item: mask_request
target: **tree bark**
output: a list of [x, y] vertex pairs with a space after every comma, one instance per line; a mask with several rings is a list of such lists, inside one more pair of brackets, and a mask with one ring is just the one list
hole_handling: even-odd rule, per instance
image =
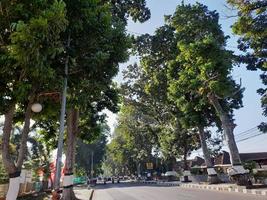
[[33, 102], [33, 98], [32, 97], [28, 104], [26, 110], [25, 114], [24, 125], [22, 130], [21, 137], [19, 153], [16, 165], [18, 170], [21, 171], [22, 165], [26, 155], [27, 151], [27, 145], [28, 135], [30, 131], [30, 121], [32, 112], [31, 110], [31, 106]]
[[6, 197], [7, 200], [16, 200], [19, 192], [20, 184], [20, 171], [18, 171], [16, 166], [13, 160], [12, 161], [10, 150], [9, 152], [10, 136], [12, 131], [12, 127], [15, 109], [15, 104], [13, 104], [9, 109], [5, 115], [4, 127], [3, 128], [2, 147], [2, 157], [5, 169], [8, 172], [9, 176], [9, 186], [8, 191]]
[[187, 140], [185, 140], [184, 149], [183, 161], [184, 163], [184, 173], [183, 171], [184, 175], [184, 179], [183, 182], [190, 182], [189, 177], [188, 177], [190, 173], [189, 167], [187, 161], [188, 148], [187, 145]]
[[10, 136], [12, 131], [12, 127], [14, 115], [15, 109], [15, 105], [12, 105], [5, 115], [4, 125], [3, 129], [2, 146], [2, 157], [5, 168], [6, 171], [10, 174], [16, 173], [17, 169], [11, 157], [9, 149], [10, 140]]
[[199, 126], [198, 128], [199, 132], [199, 136], [203, 153], [207, 169], [208, 175], [208, 181], [210, 184], [214, 184], [219, 183], [221, 182], [215, 170], [214, 171], [214, 166], [211, 159], [209, 151], [207, 146], [205, 133], [204, 128], [205, 127]]
[[208, 97], [211, 104], [212, 104], [216, 111], [221, 121], [224, 132], [230, 153], [230, 157], [232, 166], [232, 168], [228, 170], [228, 173], [235, 182], [239, 185], [248, 185], [249, 183], [247, 170], [244, 169], [241, 163], [241, 161], [238, 149], [235, 140], [233, 132], [234, 128], [234, 124], [228, 115], [224, 110], [221, 105], [218, 99], [215, 95], [216, 94], [209, 94]]
[[141, 174], [140, 166], [141, 168], [140, 162], [137, 161], [136, 163], [137, 171], [137, 177], [140, 178]]
[[73, 200], [77, 199], [75, 196], [73, 189], [73, 175], [75, 158], [75, 154], [76, 142], [78, 131], [78, 122], [79, 114], [77, 109], [72, 108], [68, 110], [67, 115], [67, 146], [66, 155], [65, 168], [63, 182], [63, 190], [62, 199], [65, 200]]
[[31, 96], [26, 109], [23, 129], [21, 134], [20, 147], [17, 161], [16, 165], [15, 163], [12, 159], [10, 153], [9, 148], [11, 132], [12, 132], [12, 127], [15, 110], [15, 104], [13, 104], [5, 115], [5, 118], [3, 132], [3, 142], [2, 157], [5, 168], [9, 175], [9, 186], [8, 191], [6, 197], [7, 200], [14, 200], [17, 198], [19, 190], [20, 184], [20, 177], [22, 165], [27, 151], [27, 142], [28, 136], [30, 129], [31, 107], [32, 103], [34, 99], [34, 96]]

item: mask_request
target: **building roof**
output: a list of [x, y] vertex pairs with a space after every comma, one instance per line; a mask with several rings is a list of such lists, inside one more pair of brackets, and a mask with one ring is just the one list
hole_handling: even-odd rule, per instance
[[200, 166], [204, 164], [205, 164], [205, 160], [202, 158], [198, 156], [197, 156], [193, 159], [191, 159], [186, 162], [188, 162], [188, 166], [191, 168], [195, 166]]
[[267, 152], [259, 152], [255, 153], [240, 153], [240, 157], [242, 161], [256, 161], [263, 160], [267, 160]]
[[[258, 152], [254, 153], [240, 153], [240, 158], [242, 162], [251, 161], [258, 161], [267, 160], [267, 152]], [[225, 151], [222, 152], [222, 153], [217, 156], [214, 160], [214, 165], [226, 165], [231, 164], [230, 157], [229, 153]]]
[[[266, 162], [267, 162], [267, 152], [259, 152], [255, 153], [240, 153], [240, 157], [242, 162], [251, 161], [255, 161], [259, 163]], [[218, 156], [212, 159], [213, 164], [216, 166], [229, 166], [231, 165], [230, 156], [228, 152], [224, 151], [222, 151]], [[190, 168], [199, 167], [204, 167], [206, 166], [205, 161], [204, 159], [198, 156], [194, 157], [196, 158], [187, 161]], [[179, 161], [181, 162], [178, 162], [181, 168], [183, 165], [183, 161]]]

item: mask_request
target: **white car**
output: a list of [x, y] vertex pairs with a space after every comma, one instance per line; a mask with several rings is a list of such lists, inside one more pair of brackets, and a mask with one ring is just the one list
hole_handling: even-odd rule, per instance
[[168, 171], [163, 175], [168, 176], [178, 176], [178, 173], [174, 171]]

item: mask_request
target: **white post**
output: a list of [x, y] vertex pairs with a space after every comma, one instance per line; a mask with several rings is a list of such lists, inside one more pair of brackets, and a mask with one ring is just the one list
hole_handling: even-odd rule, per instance
[[10, 178], [9, 180], [9, 184], [8, 191], [6, 196], [6, 200], [16, 200], [18, 195], [20, 186], [21, 179], [20, 175], [19, 177]]
[[[67, 86], [67, 80], [68, 70], [69, 60], [69, 56], [67, 56], [65, 64], [64, 84], [63, 89], [61, 106], [60, 121], [59, 135], [58, 144], [57, 154], [56, 165], [56, 169], [55, 180], [54, 189], [57, 190], [60, 188], [61, 167], [62, 158], [63, 144], [64, 129], [65, 123], [64, 124], [66, 109], [66, 104]], [[70, 47], [70, 35], [69, 33], [68, 40], [68, 47]]]

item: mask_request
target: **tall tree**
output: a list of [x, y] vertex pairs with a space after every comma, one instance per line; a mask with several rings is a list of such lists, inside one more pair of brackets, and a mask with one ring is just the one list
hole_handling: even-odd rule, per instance
[[[140, 118], [142, 114], [139, 110], [131, 105], [127, 104], [122, 106], [122, 108], [119, 114], [118, 125], [115, 130], [113, 138], [111, 142], [108, 147], [108, 153], [112, 158], [113, 162], [112, 162], [110, 167], [115, 169], [115, 175], [125, 174], [126, 171], [130, 171], [133, 175], [136, 171], [140, 175], [140, 166], [145, 165], [143, 164], [152, 160], [152, 153], [153, 141], [149, 132], [145, 126], [144, 127]], [[111, 165], [116, 164], [113, 166]]]
[[200, 108], [208, 102], [216, 111], [222, 125], [230, 152], [232, 168], [228, 173], [236, 180], [237, 184], [243, 185], [247, 184], [247, 173], [242, 166], [237, 146], [234, 137], [233, 131], [235, 127], [233, 117], [233, 110], [242, 106], [242, 89], [235, 82], [230, 75], [233, 65], [233, 57], [232, 52], [226, 50], [225, 45], [227, 37], [225, 37], [218, 22], [219, 16], [215, 11], [209, 11], [206, 6], [198, 3], [194, 5], [179, 5], [170, 20], [171, 25], [176, 29], [176, 33], [179, 41], [177, 46], [179, 53], [174, 61], [170, 65], [170, 70], [177, 73], [170, 73], [172, 94], [175, 94], [175, 90], [182, 90], [190, 93], [191, 96], [195, 96], [200, 99], [199, 104], [196, 108]]
[[[67, 18], [69, 22], [66, 32], [62, 39], [66, 44], [69, 42], [67, 51], [68, 53], [67, 57], [69, 61], [68, 92], [70, 94], [68, 100], [68, 109], [77, 112], [81, 115], [85, 114], [90, 107], [95, 107], [96, 111], [99, 112], [106, 108], [116, 112], [117, 108], [117, 101], [116, 90], [112, 83], [112, 78], [118, 73], [118, 63], [127, 61], [128, 55], [127, 51], [130, 47], [130, 38], [125, 31], [126, 21], [129, 15], [141, 20], [138, 16], [147, 10], [145, 6], [145, 1], [138, 2], [134, 1], [136, 7], [143, 9], [130, 8], [127, 2], [101, 1], [93, 1], [85, 0], [83, 1], [66, 1], [67, 9]], [[71, 185], [67, 185], [63, 192], [63, 199], [75, 199], [73, 191]], [[76, 136], [72, 137], [68, 137], [69, 145], [70, 151], [74, 151], [73, 145], [75, 144]], [[65, 174], [72, 174], [74, 162], [70, 162]], [[75, 159], [67, 156], [67, 162]], [[79, 123], [79, 119], [75, 122], [70, 122], [69, 124]], [[116, 8], [118, 7], [123, 8], [122, 10]], [[72, 115], [70, 111], [67, 115]], [[74, 156], [74, 153], [68, 154]]]
[[[176, 90], [175, 98], [170, 94], [171, 87], [169, 87], [168, 77], [168, 65], [170, 61], [174, 59], [178, 53], [177, 45], [178, 39], [175, 34], [175, 30], [168, 21], [169, 17], [166, 17], [166, 24], [162, 27], [158, 28], [153, 36], [145, 35], [138, 37], [136, 41], [136, 48], [141, 57], [142, 62], [147, 78], [146, 82], [149, 83], [145, 87], [154, 100], [160, 104], [164, 103], [166, 107], [170, 107], [169, 112], [174, 113], [175, 110], [176, 116], [180, 121], [184, 129], [189, 129], [195, 128], [201, 125], [203, 127], [209, 126], [213, 122], [215, 114], [213, 114], [213, 119], [208, 119], [212, 117], [210, 106], [206, 106], [205, 113], [206, 114], [202, 114], [204, 110], [203, 108], [201, 112], [194, 110], [194, 101], [199, 107], [198, 100], [200, 99], [194, 99], [193, 95], [188, 94], [180, 93]], [[207, 160], [208, 168], [212, 168], [212, 164], [210, 156], [207, 148], [204, 148], [207, 146], [206, 141], [206, 137], [200, 137], [205, 157]], [[212, 170], [212, 182], [219, 182], [216, 179], [216, 174], [214, 170], [210, 169], [210, 174]], [[174, 71], [169, 73], [176, 73]], [[176, 68], [175, 70], [180, 70]]]
[[[3, 130], [2, 146], [2, 156], [4, 164], [10, 178], [10, 185], [6, 199], [16, 199], [19, 188], [19, 179], [20, 173], [25, 156], [28, 135], [30, 128], [30, 118], [32, 117], [31, 106], [35, 100], [39, 92], [47, 89], [51, 82], [56, 83], [55, 74], [55, 67], [48, 60], [53, 58], [58, 54], [62, 52], [62, 45], [59, 40], [59, 36], [65, 29], [67, 22], [65, 18], [65, 4], [60, 1], [54, 1], [34, 2], [30, 4], [27, 0], [19, 3], [12, 1], [1, 1], [0, 5], [1, 9], [0, 15], [1, 37], [0, 41], [1, 45], [0, 57], [1, 69], [0, 75], [1, 79], [1, 114], [5, 114], [5, 122]], [[12, 160], [8, 147], [16, 108], [23, 110], [24, 120], [24, 126], [21, 135], [19, 155], [17, 161]]]
[[[262, 0], [250, 1], [244, 0], [240, 1], [234, 0], [228, 0], [228, 3], [234, 7], [237, 11], [237, 20], [234, 24], [232, 28], [234, 33], [240, 36], [238, 43], [238, 47], [244, 54], [239, 56], [239, 61], [246, 64], [247, 70], [260, 70], [263, 72], [260, 76], [265, 87], [257, 90], [257, 91], [262, 97], [261, 99], [263, 111], [264, 116], [267, 116], [267, 91], [266, 87], [267, 83], [267, 77], [266, 73], [267, 69], [267, 15], [267, 2]], [[267, 132], [267, 123], [262, 123], [259, 127], [262, 131]]]
[[[91, 141], [85, 140], [87, 141], [84, 141], [80, 139], [78, 139], [77, 144], [76, 159], [76, 163], [77, 168], [84, 169], [84, 171], [88, 174], [89, 174], [91, 170], [93, 170], [95, 175], [100, 175], [102, 171], [101, 170], [101, 165], [104, 160], [104, 156], [106, 151], [107, 138], [108, 130], [109, 132], [107, 125], [103, 124], [100, 128], [96, 138], [92, 137]], [[92, 161], [91, 156], [93, 152], [93, 165], [94, 163], [93, 169], [91, 169], [91, 167]]]

